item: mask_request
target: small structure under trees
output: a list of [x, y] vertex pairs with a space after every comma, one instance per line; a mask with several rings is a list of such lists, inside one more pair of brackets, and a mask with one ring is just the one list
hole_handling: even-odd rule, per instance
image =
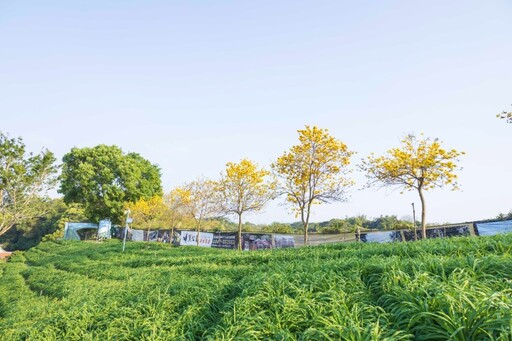
[[372, 154], [360, 165], [361, 169], [365, 171], [368, 179], [368, 185], [396, 186], [404, 190], [417, 190], [421, 203], [421, 219], [422, 237], [426, 239], [426, 206], [424, 192], [438, 187], [451, 186], [453, 190], [458, 189], [456, 170], [458, 168], [456, 164], [457, 158], [465, 153], [453, 149], [449, 150], [442, 148], [441, 143], [438, 139], [419, 138], [410, 133], [401, 142], [401, 146], [387, 151], [387, 156], [376, 156]]

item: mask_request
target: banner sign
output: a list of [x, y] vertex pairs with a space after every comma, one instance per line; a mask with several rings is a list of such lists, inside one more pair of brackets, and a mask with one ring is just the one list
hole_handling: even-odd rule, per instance
[[422, 233], [421, 228], [417, 228], [416, 232], [413, 230], [404, 230], [403, 232], [405, 239], [405, 241], [409, 242], [410, 241], [415, 241], [415, 232], [416, 234], [416, 240], [421, 240], [422, 238]]
[[277, 248], [291, 248], [295, 247], [294, 236], [292, 235], [274, 235], [274, 247]]
[[98, 233], [98, 238], [106, 238], [110, 239], [111, 237], [111, 221], [106, 219], [105, 220], [101, 220], [99, 221], [97, 235]]
[[450, 226], [446, 227], [445, 231], [445, 235], [446, 237], [463, 236], [468, 236], [471, 234], [470, 231], [470, 227], [469, 223], [464, 225]]
[[[181, 231], [181, 236], [180, 245], [182, 245], [197, 246], [197, 232], [195, 231]], [[213, 237], [213, 233], [201, 232], [199, 234], [199, 246], [204, 247], [210, 247], [212, 243]]]
[[144, 231], [144, 241], [151, 242], [156, 242], [158, 237], [158, 231], [156, 230], [154, 231]]
[[270, 249], [272, 248], [272, 234], [258, 234], [242, 233], [242, 250], [245, 251], [251, 250]]
[[169, 243], [170, 243], [170, 235], [171, 231], [169, 230], [158, 230], [158, 234], [157, 239], [158, 242]]
[[398, 242], [402, 241], [402, 237], [401, 236], [400, 231], [380, 231], [376, 232], [362, 233], [360, 236], [360, 240], [363, 242], [376, 242], [380, 243], [391, 242]]
[[238, 244], [237, 241], [238, 241], [238, 237], [237, 233], [214, 233], [213, 238], [211, 246], [213, 248], [232, 249], [236, 249]]

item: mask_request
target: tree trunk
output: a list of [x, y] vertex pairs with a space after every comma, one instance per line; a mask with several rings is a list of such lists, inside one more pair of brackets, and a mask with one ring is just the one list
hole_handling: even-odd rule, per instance
[[241, 251], [242, 251], [242, 241], [243, 243], [242, 236], [242, 213], [238, 213], [238, 242], [238, 250]]
[[199, 241], [200, 227], [200, 223], [196, 225], [196, 245], [199, 246]]
[[420, 198], [422, 210], [421, 213], [421, 223], [422, 233], [422, 237], [425, 241], [426, 237], [426, 207], [425, 200], [421, 186], [418, 190]]
[[304, 233], [304, 246], [308, 246], [309, 244], [308, 233], [308, 229], [310, 213], [310, 209], [311, 205], [309, 205], [307, 206], [306, 217], [304, 215], [304, 209], [306, 208], [302, 208], [301, 213], [301, 220], [303, 225]]

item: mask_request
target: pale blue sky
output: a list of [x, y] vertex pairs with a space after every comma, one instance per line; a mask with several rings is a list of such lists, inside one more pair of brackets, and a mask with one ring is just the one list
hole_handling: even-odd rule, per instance
[[[51, 149], [59, 159], [72, 148], [114, 143], [126, 151], [137, 152], [162, 168], [164, 191], [200, 176], [217, 177], [227, 162], [247, 157], [266, 167], [297, 140], [296, 130], [307, 124], [325, 128], [355, 151], [354, 164], [371, 152], [382, 153], [397, 145], [404, 134], [415, 132], [442, 139], [447, 147], [463, 150], [468, 154], [461, 159], [460, 191], [438, 190], [427, 195], [428, 221], [457, 222], [489, 218], [512, 209], [511, 156], [512, 126], [495, 118], [495, 114], [512, 106], [512, 1], [86, 1], [0, 1], [0, 131], [22, 137], [30, 150]], [[389, 190], [358, 190], [364, 183], [364, 175], [354, 172], [356, 184], [347, 203], [315, 207], [313, 221], [363, 214], [372, 217], [383, 215], [411, 216], [411, 201], [420, 204], [416, 194]], [[295, 216], [275, 202], [261, 214], [247, 217], [252, 222], [295, 221]]]

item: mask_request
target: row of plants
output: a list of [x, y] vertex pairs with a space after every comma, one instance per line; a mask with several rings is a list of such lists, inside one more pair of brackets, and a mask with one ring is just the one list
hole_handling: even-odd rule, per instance
[[223, 340], [237, 339], [324, 340], [445, 340], [509, 340], [512, 335], [512, 234], [491, 237], [439, 239], [410, 243], [372, 244], [355, 243], [293, 249], [239, 253], [225, 250], [191, 247], [173, 248], [157, 243], [128, 243], [126, 252], [122, 253], [120, 241], [83, 243], [67, 241], [45, 242], [24, 253], [16, 252], [8, 263], [0, 264], [0, 334], [8, 340], [91, 340], [96, 339], [139, 340], [200, 339]]

